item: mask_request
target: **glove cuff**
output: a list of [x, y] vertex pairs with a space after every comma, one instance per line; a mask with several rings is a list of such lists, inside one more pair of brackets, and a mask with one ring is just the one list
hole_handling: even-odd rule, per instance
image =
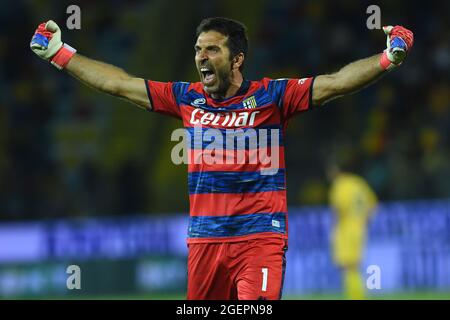
[[385, 50], [381, 56], [380, 61], [380, 65], [383, 70], [389, 70], [394, 68], [398, 65], [396, 65], [390, 61], [387, 55], [387, 50]]
[[73, 48], [67, 44], [63, 44], [56, 54], [53, 57], [50, 62], [53, 65], [60, 70], [64, 68], [66, 68], [65, 67], [76, 52], [76, 49]]

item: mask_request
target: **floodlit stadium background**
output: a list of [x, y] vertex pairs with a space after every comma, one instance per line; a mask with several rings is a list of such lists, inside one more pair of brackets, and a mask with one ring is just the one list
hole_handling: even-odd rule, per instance
[[[198, 81], [193, 59], [196, 25], [206, 16], [226, 16], [240, 20], [248, 26], [250, 45], [245, 74], [248, 79], [308, 76], [332, 72], [347, 63], [383, 51], [385, 44], [383, 31], [366, 29], [367, 4], [362, 1], [210, 1], [159, 0], [105, 1], [18, 1], [0, 2], [0, 162], [0, 298], [96, 298], [183, 298], [186, 284], [186, 250], [185, 240], [188, 204], [186, 167], [172, 165], [170, 133], [181, 125], [176, 120], [144, 111], [88, 88], [36, 57], [28, 47], [34, 28], [45, 19], [53, 19], [63, 28], [63, 40], [85, 55], [119, 66], [140, 77], [162, 81], [178, 80]], [[327, 206], [327, 182], [324, 176], [324, 166], [327, 154], [337, 147], [356, 161], [356, 172], [364, 176], [376, 191], [382, 203], [370, 227], [368, 246], [362, 270], [365, 276], [367, 265], [379, 265], [382, 289], [368, 292], [373, 298], [450, 298], [450, 145], [448, 129], [450, 125], [449, 72], [449, 2], [441, 1], [431, 5], [402, 1], [384, 1], [380, 3], [383, 24], [402, 24], [415, 31], [415, 45], [404, 66], [362, 92], [335, 101], [317, 110], [301, 114], [290, 122], [287, 138], [288, 191], [290, 243], [284, 296], [288, 298], [340, 298], [341, 279], [330, 258], [329, 239], [333, 217]], [[82, 269], [81, 291], [66, 289], [66, 266], [77, 264]], [[65, 29], [66, 9], [71, 3], [81, 7], [81, 31]]]

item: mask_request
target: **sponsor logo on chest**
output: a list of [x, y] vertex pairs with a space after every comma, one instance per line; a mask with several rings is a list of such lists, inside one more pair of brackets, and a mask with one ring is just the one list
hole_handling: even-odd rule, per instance
[[204, 110], [198, 108], [193, 110], [190, 119], [190, 124], [195, 125], [204, 125], [221, 126], [232, 127], [253, 126], [257, 115], [261, 111], [234, 111], [214, 113], [212, 112], [207, 112]]

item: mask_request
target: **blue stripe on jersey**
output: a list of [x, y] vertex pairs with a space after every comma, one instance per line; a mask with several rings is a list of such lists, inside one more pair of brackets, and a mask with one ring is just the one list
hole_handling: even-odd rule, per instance
[[[216, 112], [220, 112], [234, 110], [240, 110], [245, 109], [242, 102], [246, 99], [253, 96], [256, 102], [257, 108], [267, 106], [274, 102], [269, 94], [268, 94], [266, 88], [262, 87], [250, 95], [248, 94], [240, 100], [240, 102], [236, 104], [228, 104], [225, 106], [211, 106], [206, 103], [206, 97], [202, 94], [193, 90], [191, 90], [183, 96], [181, 100], [182, 104], [187, 105], [193, 105], [207, 111]], [[196, 101], [200, 101], [203, 103], [196, 103]]]
[[280, 79], [276, 80], [273, 80], [269, 81], [268, 87], [268, 91], [272, 98], [280, 109], [283, 104], [283, 99], [288, 79]]
[[180, 105], [182, 98], [185, 94], [190, 84], [189, 82], [173, 82], [172, 87], [172, 91], [174, 95], [177, 105]]
[[[192, 127], [185, 128], [187, 131], [190, 138], [190, 149], [215, 149], [219, 148], [223, 150], [227, 150], [227, 143], [232, 149], [229, 150], [248, 150], [257, 149], [261, 147], [270, 147], [273, 145], [283, 146], [283, 136], [281, 127], [278, 125], [253, 128], [243, 128], [238, 131], [240, 129], [222, 129], [199, 127], [196, 128]], [[276, 139], [271, 139], [273, 134]]]
[[280, 191], [286, 189], [285, 182], [285, 169], [277, 169], [276, 173], [269, 175], [263, 175], [259, 172], [236, 172], [214, 171], [208, 171], [192, 172], [188, 173], [188, 182], [189, 194], [231, 193], [248, 193], [257, 192]]
[[286, 233], [286, 213], [258, 213], [256, 214], [250, 214], [230, 216], [196, 216], [190, 217], [188, 233], [188, 237], [193, 238], [222, 237], [240, 236], [264, 232], [274, 232], [284, 234]]

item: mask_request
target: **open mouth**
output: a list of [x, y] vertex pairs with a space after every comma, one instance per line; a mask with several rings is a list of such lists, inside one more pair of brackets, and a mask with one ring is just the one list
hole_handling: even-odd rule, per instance
[[215, 81], [216, 80], [216, 76], [214, 72], [209, 68], [205, 67], [201, 67], [200, 70], [201, 73], [203, 78], [203, 84], [207, 86], [208, 86], [212, 85]]

